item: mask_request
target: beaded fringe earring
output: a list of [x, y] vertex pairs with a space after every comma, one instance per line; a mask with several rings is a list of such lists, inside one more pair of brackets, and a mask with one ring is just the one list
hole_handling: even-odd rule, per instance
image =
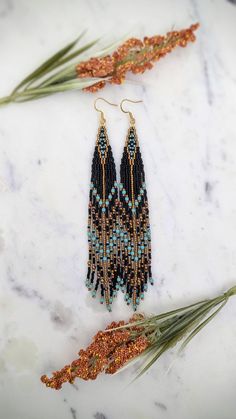
[[113, 156], [107, 133], [105, 117], [103, 112], [95, 106], [98, 100], [103, 100], [111, 105], [118, 106], [109, 102], [102, 98], [97, 98], [94, 104], [95, 109], [100, 113], [100, 125], [98, 131], [92, 165], [89, 208], [88, 213], [88, 234], [89, 252], [88, 269], [86, 285], [92, 292], [92, 296], [95, 298], [99, 289], [100, 297], [100, 303], [105, 303], [108, 311], [111, 311], [111, 304], [117, 292], [120, 272], [119, 266], [120, 262], [119, 215], [118, 186], [116, 180], [116, 170]]
[[132, 101], [124, 98], [120, 105], [121, 109], [124, 113], [128, 113], [130, 120], [130, 125], [127, 136], [120, 168], [120, 178], [121, 182], [119, 186], [120, 192], [120, 216], [121, 260], [121, 279], [126, 292], [125, 299], [128, 305], [132, 304], [134, 310], [136, 310], [139, 303], [144, 297], [144, 293], [148, 287], [148, 282], [153, 285], [151, 269], [151, 242], [149, 218], [149, 212], [146, 188], [145, 183], [145, 173], [135, 126], [135, 120], [131, 112], [124, 110], [122, 106], [125, 101], [136, 103], [142, 101]]

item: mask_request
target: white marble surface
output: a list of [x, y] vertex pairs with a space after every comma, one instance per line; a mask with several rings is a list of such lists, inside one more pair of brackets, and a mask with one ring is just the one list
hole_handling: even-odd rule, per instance
[[[86, 345], [96, 330], [102, 328], [112, 319], [128, 318], [131, 313], [123, 302], [122, 295], [115, 303], [112, 314], [106, 313], [97, 301], [92, 300], [84, 285], [87, 254], [86, 222], [90, 166], [98, 120], [93, 108], [94, 95], [82, 93], [67, 93], [32, 103], [15, 105], [0, 109], [0, 259], [1, 285], [0, 306], [0, 419], [173, 419], [235, 419], [236, 395], [236, 301], [232, 299], [220, 315], [178, 357], [175, 351], [166, 355], [140, 380], [128, 386], [134, 374], [133, 368], [113, 377], [103, 376], [94, 382], [77, 381], [75, 386], [65, 385], [59, 393], [41, 385], [39, 377], [74, 359], [79, 348]], [[133, 105], [145, 164], [151, 214], [153, 249], [153, 271], [157, 280], [141, 307], [147, 313], [163, 311], [219, 293], [236, 282], [236, 168], [236, 127], [235, 123], [236, 89], [236, 23], [236, 5], [226, 0], [194, 0], [78, 1], [74, 0], [60, 1], [0, 0], [0, 94], [5, 95], [25, 75], [51, 53], [76, 36], [81, 29], [88, 28], [87, 40], [103, 34], [105, 43], [129, 32], [136, 35], [164, 33], [172, 27], [183, 28], [198, 20], [202, 23], [196, 43], [175, 51], [157, 64], [153, 70], [140, 77], [128, 77], [141, 84], [128, 83], [121, 87], [108, 87], [100, 94], [117, 103], [124, 97], [143, 100], [143, 105]], [[107, 106], [105, 110], [116, 162], [118, 167], [128, 122], [124, 114]]]

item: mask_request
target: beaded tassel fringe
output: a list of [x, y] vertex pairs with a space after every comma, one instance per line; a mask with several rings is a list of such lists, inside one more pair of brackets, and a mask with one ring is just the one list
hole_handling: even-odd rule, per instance
[[121, 280], [123, 283], [123, 288], [126, 292], [125, 299], [128, 305], [132, 304], [134, 310], [136, 310], [139, 303], [144, 297], [144, 293], [148, 287], [148, 282], [153, 285], [151, 269], [151, 243], [148, 202], [146, 189], [144, 168], [135, 127], [133, 122], [129, 128], [120, 168], [120, 176], [121, 182], [119, 186], [120, 192], [120, 229], [121, 251]]
[[105, 125], [105, 123], [99, 127], [92, 165], [92, 170], [90, 190], [90, 196], [88, 222], [88, 232], [89, 252], [88, 269], [86, 285], [91, 292], [94, 299], [99, 291], [100, 294], [100, 304], [105, 303], [108, 311], [111, 311], [111, 305], [119, 287], [120, 277], [120, 248], [119, 225], [119, 210], [118, 191], [116, 179], [116, 173], [114, 160]]

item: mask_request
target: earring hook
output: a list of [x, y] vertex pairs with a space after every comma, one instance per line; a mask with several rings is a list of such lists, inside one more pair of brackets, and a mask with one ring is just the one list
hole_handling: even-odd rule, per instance
[[98, 97], [94, 102], [94, 107], [96, 111], [100, 113], [101, 117], [100, 118], [101, 125], [102, 124], [106, 122], [104, 115], [104, 112], [100, 109], [97, 107], [97, 101], [100, 100], [101, 100], [109, 104], [110, 105], [115, 106], [119, 106], [116, 104], [112, 103], [105, 99], [101, 97]]
[[124, 110], [123, 105], [123, 104], [125, 101], [133, 103], [139, 103], [143, 102], [142, 100], [138, 100], [136, 101], [125, 98], [125, 99], [122, 100], [120, 104], [120, 108], [123, 113], [128, 113], [130, 118], [130, 122], [132, 126], [135, 122], [135, 119], [133, 115], [130, 111], [126, 110]]

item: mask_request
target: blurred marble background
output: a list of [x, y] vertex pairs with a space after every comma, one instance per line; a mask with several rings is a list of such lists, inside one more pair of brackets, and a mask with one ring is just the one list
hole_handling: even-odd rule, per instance
[[[197, 336], [180, 356], [174, 350], [167, 354], [140, 380], [129, 386], [135, 372], [133, 367], [113, 377], [103, 376], [94, 382], [77, 381], [74, 386], [66, 385], [59, 393], [46, 388], [39, 381], [41, 375], [61, 367], [75, 358], [78, 350], [89, 342], [95, 331], [104, 327], [111, 319], [128, 319], [131, 313], [124, 303], [121, 295], [116, 301], [111, 315], [92, 299], [84, 285], [87, 256], [87, 239], [86, 235], [88, 192], [91, 162], [98, 120], [93, 104], [95, 96], [87, 93], [73, 92], [55, 96], [31, 103], [8, 106], [0, 109], [0, 398], [1, 419], [160, 419], [235, 419], [236, 395], [236, 301], [232, 299], [217, 318]], [[109, 86], [99, 94], [116, 103], [125, 97], [143, 100], [143, 104], [133, 105], [145, 164], [150, 206], [153, 244], [153, 270], [156, 282], [140, 308], [147, 313], [165, 311], [221, 292], [236, 283], [236, 126], [235, 122], [236, 90], [236, 6], [234, 1], [220, 0], [165, 0], [119, 0], [59, 1], [0, 0], [0, 95], [4, 96], [28, 73], [44, 59], [75, 37], [83, 29], [87, 28], [86, 41], [102, 35], [101, 46], [128, 34], [137, 36], [163, 34], [172, 28], [181, 29], [197, 21], [201, 23], [196, 42], [185, 49], [177, 49], [158, 63], [153, 70], [141, 76], [129, 76], [129, 81], [122, 86]], [[117, 110], [107, 106], [105, 110], [116, 163], [119, 164], [128, 123], [126, 117]]]

